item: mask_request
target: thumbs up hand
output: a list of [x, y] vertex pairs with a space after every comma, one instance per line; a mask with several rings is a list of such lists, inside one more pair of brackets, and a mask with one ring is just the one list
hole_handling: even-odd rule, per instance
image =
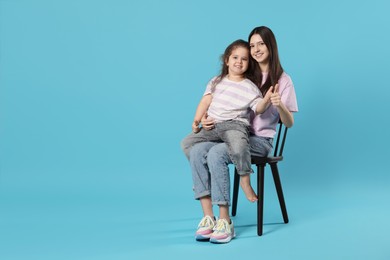
[[271, 99], [271, 104], [277, 107], [280, 107], [281, 105], [281, 98], [279, 92], [279, 86], [280, 85], [276, 84], [274, 90], [275, 91], [271, 94], [270, 101]]

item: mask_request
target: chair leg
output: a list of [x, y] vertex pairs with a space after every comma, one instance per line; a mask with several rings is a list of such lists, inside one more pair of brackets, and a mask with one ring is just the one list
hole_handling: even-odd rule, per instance
[[275, 185], [277, 192], [278, 197], [282, 213], [284, 221], [284, 223], [288, 223], [289, 221], [286, 207], [284, 197], [278, 169], [276, 162], [275, 164], [270, 164]]
[[238, 174], [236, 169], [235, 168], [234, 175], [233, 193], [232, 206], [232, 216], [235, 216], [236, 214], [237, 208], [238, 196], [239, 190], [239, 186], [240, 176]]
[[257, 193], [258, 197], [257, 206], [257, 231], [259, 237], [263, 234], [263, 216], [264, 196], [264, 169], [265, 165], [264, 164], [262, 165], [257, 165]]

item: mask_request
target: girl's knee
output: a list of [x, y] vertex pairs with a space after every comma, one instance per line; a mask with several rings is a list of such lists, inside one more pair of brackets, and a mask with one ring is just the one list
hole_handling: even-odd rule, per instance
[[207, 157], [208, 161], [214, 162], [221, 161], [227, 161], [229, 157], [229, 155], [227, 147], [225, 143], [221, 143], [219, 144], [214, 146], [209, 150], [208, 155]]

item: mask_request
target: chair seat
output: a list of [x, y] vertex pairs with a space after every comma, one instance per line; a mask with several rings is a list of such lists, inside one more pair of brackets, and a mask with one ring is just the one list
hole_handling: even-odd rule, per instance
[[252, 156], [251, 159], [251, 163], [254, 164], [264, 164], [269, 163], [267, 164], [276, 163], [283, 160], [283, 156], [279, 156], [265, 157]]

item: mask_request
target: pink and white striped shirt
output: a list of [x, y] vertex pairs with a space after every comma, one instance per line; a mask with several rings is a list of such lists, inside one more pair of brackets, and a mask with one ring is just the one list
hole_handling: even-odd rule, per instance
[[261, 99], [261, 94], [256, 85], [248, 79], [245, 79], [239, 82], [232, 81], [225, 77], [215, 86], [214, 90], [212, 90], [213, 81], [217, 78], [215, 76], [208, 84], [206, 89], [203, 95], [212, 94], [212, 100], [208, 110], [208, 115], [213, 118], [218, 122], [230, 120], [239, 120], [249, 125], [250, 117], [250, 110], [255, 111], [257, 104]]

